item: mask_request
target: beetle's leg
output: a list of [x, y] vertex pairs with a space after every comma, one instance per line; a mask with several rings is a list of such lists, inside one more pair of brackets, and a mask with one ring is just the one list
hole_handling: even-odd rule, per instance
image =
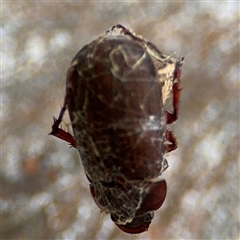
[[165, 153], [171, 152], [172, 151], [176, 149], [177, 149], [177, 143], [176, 139], [173, 134], [169, 129], [166, 129], [166, 140], [167, 142], [165, 146]]
[[180, 100], [180, 90], [179, 85], [180, 81], [181, 71], [182, 61], [178, 63], [177, 64], [174, 74], [173, 85], [173, 112], [167, 111], [166, 109], [167, 123], [167, 124], [171, 124], [172, 123], [178, 119], [179, 106]]
[[67, 92], [65, 97], [63, 106], [59, 114], [59, 115], [58, 119], [54, 118], [54, 122], [52, 126], [52, 130], [49, 134], [61, 139], [69, 143], [70, 143], [71, 146], [76, 148], [76, 142], [74, 138], [70, 133], [63, 130], [64, 129], [59, 128], [59, 126], [61, 123], [65, 112], [67, 108], [67, 104], [71, 90], [70, 88], [67, 88]]

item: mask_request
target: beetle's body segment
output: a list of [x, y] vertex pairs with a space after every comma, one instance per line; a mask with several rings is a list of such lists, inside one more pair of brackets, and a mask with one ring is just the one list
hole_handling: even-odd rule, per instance
[[[74, 58], [68, 71], [66, 96], [64, 106], [58, 119], [53, 125], [51, 134], [64, 139], [78, 148], [87, 177], [90, 182], [91, 193], [96, 203], [103, 212], [110, 213], [112, 219], [121, 230], [130, 233], [139, 233], [147, 230], [153, 217], [153, 211], [157, 210], [165, 200], [167, 187], [165, 180], [161, 180], [160, 176], [167, 167], [167, 162], [164, 157], [165, 153], [173, 150], [177, 147], [175, 138], [171, 132], [166, 129], [166, 125], [176, 120], [178, 113], [178, 107], [180, 95], [178, 85], [180, 78], [181, 61], [162, 55], [153, 44], [144, 41], [120, 25], [116, 25], [99, 38], [81, 49]], [[66, 108], [68, 109], [73, 129], [75, 142], [68, 136], [61, 137], [59, 126]], [[166, 112], [164, 105], [164, 85], [171, 85], [173, 97], [173, 113]]]

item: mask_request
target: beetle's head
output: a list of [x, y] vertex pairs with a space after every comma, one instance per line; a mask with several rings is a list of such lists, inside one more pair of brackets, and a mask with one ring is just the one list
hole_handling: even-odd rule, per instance
[[115, 216], [111, 213], [111, 218], [119, 228], [123, 231], [127, 233], [134, 234], [138, 234], [148, 230], [148, 228], [154, 216], [154, 211], [161, 207], [166, 197], [167, 189], [166, 181], [165, 180], [161, 180], [161, 181], [153, 183], [150, 184], [148, 191], [144, 194], [142, 203], [140, 207], [131, 221], [130, 221], [125, 224], [118, 224], [117, 220], [117, 216]]

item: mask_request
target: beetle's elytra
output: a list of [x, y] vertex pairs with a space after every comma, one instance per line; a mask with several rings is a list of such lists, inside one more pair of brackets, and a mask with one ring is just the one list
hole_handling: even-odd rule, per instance
[[[159, 208], [164, 202], [167, 190], [166, 181], [161, 178], [161, 174], [168, 166], [164, 154], [177, 148], [177, 143], [171, 131], [167, 129], [167, 125], [175, 121], [178, 115], [180, 96], [179, 84], [180, 80], [182, 61], [162, 54], [154, 45], [135, 35], [121, 25], [116, 25], [102, 35], [98, 39], [83, 47], [73, 59], [68, 70], [64, 105], [58, 118], [54, 120], [51, 134], [65, 140], [78, 149], [88, 179], [90, 183], [90, 191], [96, 203], [101, 210], [110, 214], [113, 221], [123, 231], [131, 234], [140, 233], [147, 230], [153, 218], [153, 212]], [[66, 109], [68, 109], [74, 134], [74, 137], [59, 127]], [[165, 99], [171, 97], [173, 108], [172, 113], [165, 108]]]

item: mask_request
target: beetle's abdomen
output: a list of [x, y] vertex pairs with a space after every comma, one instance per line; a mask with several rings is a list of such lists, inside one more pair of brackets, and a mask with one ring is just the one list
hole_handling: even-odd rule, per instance
[[121, 174], [127, 179], [132, 180], [136, 180], [155, 177], [159, 175], [162, 167], [165, 125], [166, 125], [161, 93], [162, 87], [156, 76], [157, 74], [153, 61], [143, 46], [138, 43], [120, 36], [118, 37], [110, 37], [105, 39], [97, 40], [84, 47], [75, 57], [69, 70], [67, 86], [71, 89], [72, 93], [68, 106], [77, 145], [80, 152], [85, 169], [91, 181], [99, 180], [108, 182], [114, 181], [115, 176]]

